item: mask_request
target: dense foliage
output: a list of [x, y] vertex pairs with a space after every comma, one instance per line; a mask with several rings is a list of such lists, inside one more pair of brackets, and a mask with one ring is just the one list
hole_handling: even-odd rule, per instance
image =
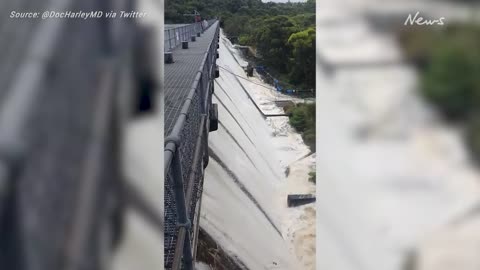
[[461, 24], [456, 24], [439, 29], [418, 29], [400, 34], [400, 39], [409, 60], [416, 64], [420, 71], [421, 77], [421, 91], [427, 100], [434, 104], [447, 119], [467, 125], [467, 141], [473, 154], [480, 160], [480, 123], [479, 119], [480, 115], [480, 29], [479, 25]]
[[298, 88], [315, 89], [315, 0], [309, 0], [305, 3], [264, 3], [260, 0], [167, 0], [165, 7], [165, 17], [167, 23], [192, 22], [194, 17], [183, 16], [196, 10], [206, 19], [217, 17], [221, 19], [221, 25], [227, 35], [243, 45], [248, 45], [254, 47], [260, 56], [261, 63], [265, 65], [277, 76]]
[[306, 30], [292, 34], [288, 40], [288, 44], [293, 47], [293, 67], [290, 74], [291, 82], [295, 84], [300, 84], [302, 81], [306, 86], [315, 87], [315, 27], [310, 27], [306, 29]]
[[286, 112], [290, 114], [289, 122], [297, 131], [301, 133], [304, 141], [307, 146], [309, 146], [312, 152], [315, 152], [316, 148], [315, 142], [316, 134], [316, 107], [315, 103], [305, 103], [303, 104], [298, 104], [289, 108], [286, 108]]
[[315, 5], [315, 0], [310, 0], [305, 3], [284, 3], [283, 4], [270, 2], [268, 3], [264, 3], [260, 0], [165, 0], [165, 19], [166, 23], [181, 23], [188, 22], [186, 18], [183, 14], [189, 14], [196, 10], [200, 13], [202, 17], [207, 19], [216, 17], [223, 18], [232, 17], [233, 15], [253, 17], [287, 15], [293, 15], [310, 13], [314, 13]]
[[257, 52], [260, 57], [262, 63], [269, 67], [276, 75], [297, 87], [307, 89], [315, 89], [315, 13], [300, 13], [291, 15], [271, 15], [255, 17], [248, 17], [239, 15], [228, 17], [224, 20], [224, 30], [231, 37], [236, 37], [241, 45], [248, 45], [256, 48]]

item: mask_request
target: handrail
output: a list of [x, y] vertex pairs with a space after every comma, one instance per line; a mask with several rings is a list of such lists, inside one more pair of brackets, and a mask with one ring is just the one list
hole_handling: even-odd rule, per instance
[[[61, 31], [65, 28], [65, 24], [58, 20], [49, 20], [38, 26], [27, 50], [25, 56], [19, 64], [16, 75], [10, 85], [10, 89], [4, 94], [0, 109], [0, 165], [2, 169], [0, 176], [0, 193], [0, 219], [2, 212], [2, 193], [5, 193], [8, 188], [11, 171], [16, 162], [20, 162], [25, 150], [25, 143], [23, 139], [25, 134], [24, 128], [26, 123], [33, 113], [34, 103], [43, 89], [39, 87], [43, 81], [47, 69], [48, 61], [54, 52], [55, 44], [58, 40]], [[56, 0], [51, 3], [50, 8], [67, 9], [72, 5], [72, 1], [66, 1]]]
[[[72, 33], [61, 20], [47, 20], [39, 25], [25, 21], [19, 24], [34, 29], [23, 47], [14, 46], [23, 42], [24, 31], [3, 42], [15, 49], [4, 52], [15, 62], [9, 61], [1, 65], [1, 71], [8, 69], [8, 73], [0, 74], [0, 186], [0, 214], [1, 228], [10, 232], [2, 243], [0, 253], [7, 251], [7, 256], [0, 256], [0, 264], [9, 269], [17, 269], [17, 264], [25, 269], [42, 268], [72, 270], [103, 267], [107, 260], [113, 259], [112, 249], [118, 245], [126, 212], [126, 205], [133, 205], [128, 210], [138, 211], [144, 219], [163, 235], [163, 216], [155, 205], [147, 200], [129, 184], [127, 192], [123, 187], [124, 181], [120, 163], [124, 123], [130, 115], [132, 105], [119, 99], [130, 96], [130, 91], [135, 89], [145, 73], [152, 76], [156, 68], [138, 61], [136, 46], [143, 40], [133, 39], [138, 21], [130, 20], [114, 22], [99, 20], [78, 29]], [[41, 0], [35, 6], [45, 3], [46, 10], [68, 10], [74, 5], [78, 8], [93, 6], [78, 0]], [[91, 8], [110, 11], [111, 7], [132, 10], [134, 0], [119, 2], [105, 1]], [[69, 57], [65, 62], [64, 48], [70, 48], [70, 42], [61, 42], [65, 40], [74, 41], [79, 38], [88, 42], [70, 52], [66, 50]], [[27, 242], [32, 237], [36, 239], [34, 244]], [[0, 24], [0, 31], [9, 29]], [[143, 50], [149, 56], [154, 55], [148, 50]], [[72, 80], [83, 83], [71, 85]], [[100, 241], [90, 241], [93, 236]]]
[[[56, 79], [66, 73], [87, 82], [88, 88], [82, 102], [96, 98], [97, 92], [89, 90], [96, 86], [96, 72], [88, 69], [75, 61], [80, 57], [93, 66], [106, 58], [114, 58], [118, 55], [111, 55], [111, 47], [110, 23], [99, 21], [95, 23], [96, 29], [92, 31], [86, 26], [73, 33], [65, 31], [69, 26], [60, 20], [46, 20], [37, 26], [31, 26], [34, 30], [26, 45], [15, 51], [14, 57], [21, 53], [22, 57], [15, 59], [15, 65], [7, 63], [8, 68], [12, 67], [11, 77], [7, 83], [1, 81], [3, 88], [0, 100], [0, 220], [9, 227], [15, 226], [16, 230], [11, 233], [2, 249], [14, 247], [11, 258], [1, 258], [2, 263], [20, 264], [26, 269], [45, 267], [55, 260], [55, 269], [79, 269], [85, 267], [84, 261], [89, 252], [96, 251], [89, 241], [93, 232], [103, 234], [103, 224], [99, 225], [99, 216], [95, 215], [95, 223], [91, 222], [92, 218], [92, 208], [98, 210], [96, 203], [102, 189], [97, 187], [106, 183], [107, 178], [118, 173], [118, 169], [116, 151], [108, 151], [117, 146], [119, 133], [112, 132], [112, 128], [116, 97], [115, 79], [110, 70], [102, 75], [103, 89], [98, 92], [98, 99], [90, 103], [94, 109], [86, 113], [89, 107], [67, 108], [75, 96], [73, 92], [82, 87], [64, 84], [72, 78]], [[64, 151], [68, 147], [81, 145], [74, 140], [79, 136], [69, 129], [73, 127], [82, 134], [92, 135], [79, 142], [86, 145], [78, 155], [78, 162], [73, 169], [71, 166], [62, 166], [63, 156], [47, 156], [55, 161], [47, 163], [38, 160], [39, 153], [51, 154], [52, 149]], [[40, 103], [50, 96], [57, 95], [56, 89], [69, 90], [61, 92], [55, 100], [52, 111], [67, 111], [72, 124], [66, 127], [54, 119], [47, 121], [45, 111], [50, 112], [49, 104]], [[63, 61], [62, 39], [75, 40], [78, 36], [84, 40], [89, 41], [98, 36], [93, 42], [87, 42], [91, 47], [79, 47], [68, 54], [73, 61]], [[77, 0], [50, 0], [45, 2], [44, 10], [69, 10], [74, 6], [81, 8], [85, 4]], [[31, 215], [32, 211], [43, 213], [46, 209], [52, 213], [59, 209], [64, 213], [68, 212], [69, 219], [80, 221], [64, 223], [54, 219], [49, 215], [38, 214], [35, 223], [26, 222], [24, 216]], [[25, 188], [17, 188], [20, 182], [26, 187], [30, 180], [39, 180], [34, 183], [47, 184], [40, 196], [25, 196]], [[57, 148], [49, 145], [43, 148], [37, 148], [36, 144], [38, 140], [57, 131], [59, 135], [52, 140], [65, 142]], [[54, 185], [70, 185], [72, 180], [81, 179], [86, 181], [74, 181], [78, 190], [63, 193], [64, 189], [48, 189]], [[121, 47], [131, 42], [129, 37], [127, 42], [124, 33], [132, 34], [123, 28], [121, 32], [115, 32], [122, 37]], [[65, 193], [79, 195], [68, 201], [68, 206], [62, 205]], [[35, 249], [29, 248], [28, 237], [33, 235], [36, 240]], [[42, 227], [51, 224], [57, 225], [47, 235]], [[98, 9], [110, 10], [110, 3], [106, 2], [98, 5]], [[56, 204], [47, 203], [35, 204], [39, 200], [50, 200]], [[63, 174], [63, 168], [80, 173]], [[16, 36], [9, 42], [16, 43], [23, 40]], [[29, 136], [30, 130], [38, 131], [38, 136]], [[68, 104], [58, 108], [56, 102]], [[101, 214], [105, 221], [111, 217]], [[28, 185], [28, 189], [35, 190], [35, 186]], [[73, 163], [67, 157], [66, 164]], [[6, 197], [9, 205], [3, 205]], [[125, 63], [126, 67], [131, 68], [130, 63]], [[32, 254], [38, 258], [32, 261]], [[133, 3], [128, 0], [121, 4]], [[36, 122], [38, 111], [40, 120]], [[92, 159], [84, 158], [83, 153]], [[33, 173], [40, 171], [40, 176]], [[36, 230], [31, 230], [33, 223]], [[15, 214], [15, 219], [9, 217]], [[18, 201], [23, 203], [11, 204]], [[121, 24], [133, 23], [129, 21]]]
[[[195, 236], [191, 236], [192, 229], [191, 210], [191, 204], [196, 171], [207, 148], [202, 148], [200, 144], [206, 141], [208, 135], [208, 123], [213, 83], [211, 81], [214, 77], [215, 64], [219, 30], [216, 19], [208, 22], [208, 27], [214, 24], [216, 28], [214, 36], [206, 51], [186, 99], [185, 100], [180, 113], [169, 136], [165, 139], [164, 158], [165, 182], [168, 176], [173, 184], [174, 201], [176, 206], [177, 220], [176, 219], [178, 230], [176, 236], [176, 242], [172, 268], [176, 270], [182, 268], [183, 263], [183, 269], [192, 270], [194, 257], [193, 251], [196, 245]], [[183, 168], [180, 149], [182, 132], [183, 132], [193, 105], [200, 106], [192, 108], [200, 108], [201, 120], [199, 124], [199, 133], [194, 143], [193, 160], [191, 168]], [[185, 177], [184, 173], [189, 173]]]
[[[190, 91], [182, 107], [181, 113], [170, 134], [165, 140], [165, 146], [164, 175], [167, 175], [169, 170], [178, 145], [180, 140], [179, 136], [184, 126], [188, 112], [193, 96], [197, 90], [199, 83], [202, 71], [206, 61], [208, 55], [212, 50], [212, 46], [218, 34], [218, 32], [210, 44], [208, 50], [205, 54], [204, 58], [193, 83], [192, 84]], [[171, 153], [172, 155], [168, 154]]]
[[203, 26], [203, 22], [198, 22], [190, 24], [180, 25], [172, 28], [164, 29], [164, 45], [165, 51], [170, 51], [180, 45], [182, 41], [190, 40], [191, 35], [197, 35], [197, 33], [202, 33], [210, 27], [217, 20], [209, 20], [206, 27]]

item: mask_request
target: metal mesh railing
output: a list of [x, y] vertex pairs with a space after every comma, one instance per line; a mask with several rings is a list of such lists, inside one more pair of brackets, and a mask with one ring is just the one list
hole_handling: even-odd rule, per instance
[[211, 26], [216, 20], [208, 20], [206, 26], [203, 25], [203, 22], [199, 22], [191, 24], [179, 25], [165, 25], [164, 38], [164, 45], [165, 51], [170, 51], [181, 44], [183, 40], [184, 41], [189, 41], [192, 35], [195, 35], [200, 32], [200, 33]]
[[[200, 93], [196, 92], [194, 96], [190, 107], [188, 111], [188, 117], [180, 136], [182, 142], [177, 150], [177, 155], [180, 155], [182, 166], [182, 179], [187, 179], [192, 169], [193, 161], [193, 156], [195, 145], [195, 140], [198, 135], [198, 131], [200, 123], [201, 111]], [[165, 265], [166, 269], [171, 269], [172, 266], [178, 230], [177, 227], [177, 219], [175, 197], [174, 190], [175, 180], [172, 175], [174, 174], [173, 169], [170, 169], [169, 174], [165, 174], [165, 203], [165, 230], [164, 235], [166, 244], [165, 247]], [[189, 207], [187, 215], [188, 213], [191, 219], [193, 213]], [[186, 194], [187, 185], [183, 184], [183, 189]], [[199, 182], [196, 178], [194, 182]]]
[[[182, 108], [182, 112], [166, 140], [165, 151], [165, 240], [164, 255], [165, 269], [188, 269], [195, 244], [195, 225], [198, 218], [197, 208], [203, 184], [203, 173], [205, 156], [208, 155], [206, 146], [209, 129], [208, 122], [213, 86], [219, 30], [218, 24], [213, 24], [217, 21], [208, 22], [216, 28], [213, 38], [204, 57], [202, 64], [199, 68], [199, 80], [195, 83]], [[184, 242], [179, 241], [179, 235], [185, 234]]]
[[191, 36], [195, 35], [199, 32], [202, 32], [203, 27], [201, 22], [180, 26], [174, 26], [166, 25], [164, 33], [164, 45], [165, 51], [169, 51], [181, 44], [182, 41], [186, 41], [190, 40]]

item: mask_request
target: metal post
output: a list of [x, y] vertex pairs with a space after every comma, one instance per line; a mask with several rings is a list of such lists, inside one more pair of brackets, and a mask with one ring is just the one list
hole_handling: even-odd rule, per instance
[[187, 27], [183, 27], [183, 39], [185, 40], [189, 39], [187, 37]]
[[[194, 158], [193, 160], [190, 174], [188, 178], [188, 184], [186, 196], [186, 200], [191, 203], [194, 190], [194, 184], [196, 176], [198, 172], [197, 168], [203, 161], [203, 157], [200, 155], [203, 153], [202, 149], [203, 143], [203, 139], [205, 132], [204, 132], [206, 128], [205, 123], [208, 115], [202, 114], [199, 127], [197, 139], [195, 143]], [[192, 222], [196, 224], [192, 224], [193, 240], [193, 258], [195, 258], [197, 238], [197, 226], [200, 218], [196, 211], [198, 203], [192, 211], [194, 211], [194, 216]], [[202, 166], [200, 166], [199, 170], [203, 170]]]
[[184, 27], [181, 27], [180, 30], [180, 41], [181, 43], [183, 39], [184, 41]]
[[199, 92], [200, 97], [201, 111], [202, 114], [206, 114], [208, 113], [205, 106], [206, 101], [204, 93], [205, 93], [205, 88], [203, 84], [204, 78], [205, 77], [201, 76], [201, 82], [200, 80], [201, 86], [200, 84], [201, 88]]
[[184, 188], [183, 174], [181, 162], [179, 155], [179, 151], [178, 150], [174, 156], [173, 165], [174, 197], [175, 196], [176, 207], [178, 223], [177, 226], [186, 230], [185, 239], [183, 251], [183, 257], [185, 264], [185, 270], [193, 270], [192, 261], [192, 250], [191, 246], [190, 235], [191, 223], [188, 217], [187, 212], [185, 199]]

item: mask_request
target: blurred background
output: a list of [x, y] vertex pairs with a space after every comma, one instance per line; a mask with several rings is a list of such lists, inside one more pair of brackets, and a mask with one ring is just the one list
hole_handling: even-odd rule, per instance
[[[0, 260], [0, 269], [28, 270], [33, 269], [163, 269], [163, 175], [161, 165], [163, 161], [162, 98], [159, 87], [162, 74], [161, 36], [163, 32], [162, 1], [112, 0], [2, 0], [0, 4]], [[57, 19], [9, 18], [12, 11], [22, 12], [67, 11], [89, 11], [118, 12], [117, 18]], [[120, 18], [120, 11], [148, 12], [144, 18]], [[145, 167], [148, 162], [154, 166]]]
[[480, 197], [479, 151], [480, 53], [480, 10], [478, 1], [404, 1], [347, 0], [343, 1], [317, 1], [317, 240], [317, 269], [414, 270], [479, 269], [480, 235], [479, 201]]

